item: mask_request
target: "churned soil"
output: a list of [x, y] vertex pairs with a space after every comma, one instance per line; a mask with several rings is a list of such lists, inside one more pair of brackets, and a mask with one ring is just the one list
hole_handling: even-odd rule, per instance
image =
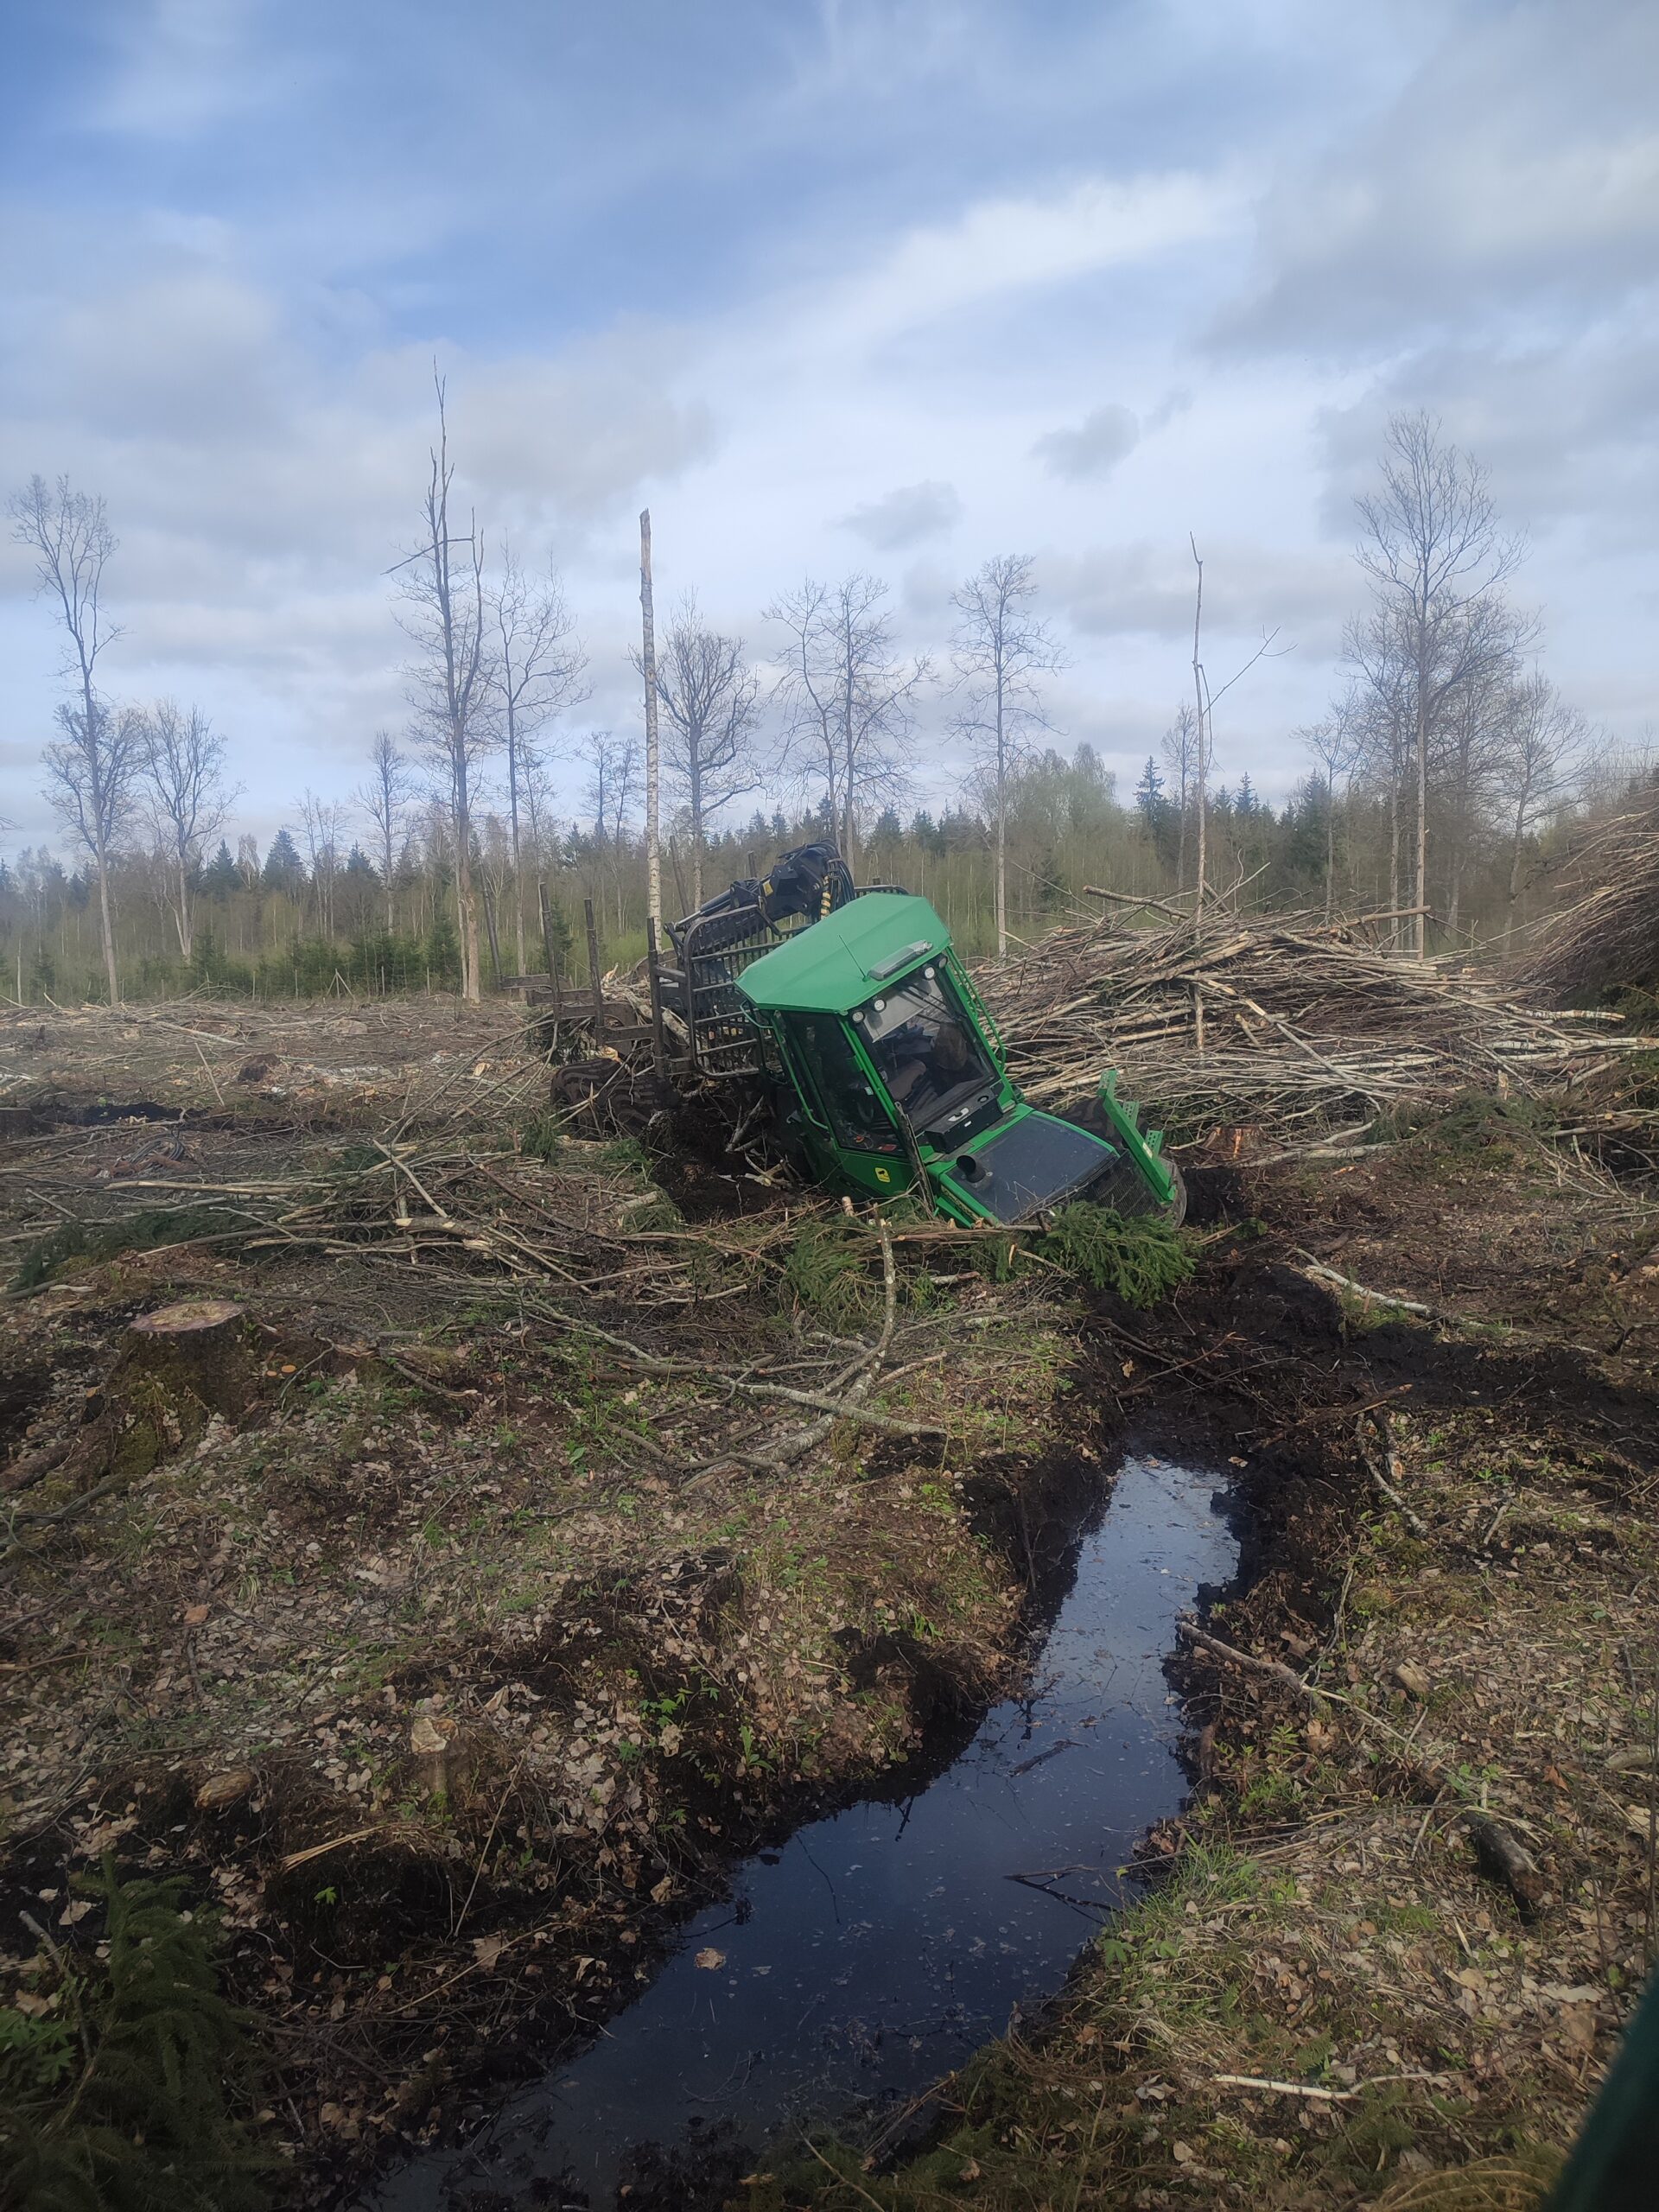
[[[814, 1392], [882, 1325], [879, 1259], [830, 1266], [821, 1214], [759, 1187], [726, 1207], [704, 1176], [662, 1194], [634, 1147], [525, 1140], [538, 1103], [514, 1018], [423, 1007], [307, 1018], [242, 1008], [5, 1029], [4, 1192], [14, 1280], [0, 1391], [0, 1974], [10, 2002], [48, 1986], [24, 1911], [72, 1948], [82, 1910], [73, 1879], [95, 1860], [184, 1875], [223, 1924], [227, 1987], [256, 2014], [266, 2064], [262, 2125], [315, 2203], [409, 2145], [474, 2124], [518, 2076], [614, 2013], [738, 1853], [913, 1762], [1012, 1681], [1064, 1533], [1126, 1439], [1228, 1469], [1243, 1544], [1239, 1580], [1171, 1668], [1192, 1717], [1192, 1805], [1142, 1849], [1145, 1899], [1090, 1951], [1041, 2030], [992, 2048], [887, 2142], [779, 2152], [743, 2184], [740, 2203], [1009, 2206], [1403, 2203], [1443, 2168], [1542, 2172], [1590, 2097], [1653, 1948], [1659, 1679], [1651, 1631], [1658, 1210], [1503, 1101], [1471, 1101], [1386, 1145], [1271, 1160], [1268, 1137], [1233, 1133], [1186, 1155], [1197, 1272], [1153, 1313], [976, 1256], [908, 1249], [870, 1424], [842, 1419], [798, 1459], [770, 1465], [727, 1395], [734, 1377]], [[478, 1151], [528, 1207], [620, 1255], [615, 1284], [579, 1304], [609, 1335], [575, 1331], [494, 1265], [512, 1226], [505, 1201], [468, 1264], [228, 1234], [224, 1208], [326, 1171], [442, 1086], [479, 1104]], [[84, 1433], [108, 1420], [130, 1322], [182, 1297], [240, 1304], [255, 1387], [238, 1414], [188, 1426], [141, 1477], [86, 1486]], [[58, 1230], [149, 1198], [219, 1211], [112, 1248]], [[641, 1221], [673, 1246], [672, 1300], [642, 1300]]]

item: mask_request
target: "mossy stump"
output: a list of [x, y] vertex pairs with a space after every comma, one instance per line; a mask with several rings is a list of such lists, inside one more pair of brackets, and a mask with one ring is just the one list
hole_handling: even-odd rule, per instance
[[194, 1299], [174, 1303], [134, 1320], [107, 1388], [111, 1433], [110, 1471], [132, 1479], [147, 1472], [168, 1453], [198, 1440], [214, 1414], [233, 1423], [245, 1414], [254, 1394], [255, 1368], [246, 1315], [241, 1306], [226, 1300]]

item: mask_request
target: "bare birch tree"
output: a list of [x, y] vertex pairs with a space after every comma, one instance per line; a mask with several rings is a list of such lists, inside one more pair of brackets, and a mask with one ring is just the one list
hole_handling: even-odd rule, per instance
[[1513, 927], [1514, 910], [1522, 887], [1522, 862], [1527, 838], [1573, 803], [1591, 736], [1581, 712], [1563, 701], [1553, 683], [1537, 670], [1512, 687], [1496, 777], [1498, 797], [1505, 810], [1509, 836], [1506, 936]]
[[317, 927], [322, 935], [332, 938], [334, 931], [334, 892], [341, 868], [340, 847], [349, 816], [346, 804], [321, 797], [308, 787], [293, 804], [300, 817]]
[[1184, 702], [1178, 706], [1175, 715], [1161, 742], [1165, 762], [1176, 790], [1179, 823], [1176, 890], [1185, 888], [1190, 806], [1198, 772], [1198, 721], [1192, 707]]
[[1195, 913], [1201, 912], [1207, 892], [1208, 782], [1214, 759], [1213, 706], [1263, 657], [1280, 657], [1289, 647], [1273, 652], [1278, 627], [1264, 632], [1258, 648], [1220, 687], [1212, 689], [1202, 655], [1204, 563], [1197, 550], [1195, 536], [1189, 532], [1189, 541], [1196, 571], [1195, 606], [1192, 664], [1194, 690], [1194, 736], [1196, 825]]
[[369, 827], [383, 889], [386, 931], [390, 934], [394, 927], [394, 880], [416, 785], [411, 764], [388, 730], [377, 731], [371, 746], [369, 775], [353, 793], [353, 803]]
[[961, 705], [953, 717], [955, 730], [967, 740], [987, 773], [994, 814], [995, 906], [998, 957], [1006, 955], [1007, 944], [1007, 858], [1008, 785], [1032, 729], [1049, 728], [1037, 678], [1064, 665], [1064, 654], [1047, 627], [1030, 609], [1036, 592], [1033, 557], [1023, 554], [993, 556], [951, 596], [957, 619], [950, 645]]
[[[747, 661], [742, 640], [715, 632], [702, 618], [694, 592], [681, 600], [656, 655], [657, 699], [667, 724], [665, 760], [671, 784], [684, 802], [690, 828], [691, 905], [694, 909], [703, 900], [703, 863], [709, 824], [725, 805], [760, 788], [761, 771], [754, 749], [759, 715], [760, 675]], [[634, 663], [643, 676], [641, 656]]]
[[555, 792], [543, 755], [538, 748], [531, 746], [524, 752], [522, 795], [524, 821], [528, 830], [528, 849], [538, 879], [556, 856], [558, 829], [554, 806]]
[[849, 868], [856, 868], [859, 816], [901, 797], [911, 750], [915, 699], [932, 673], [925, 655], [906, 662], [895, 656], [891, 616], [882, 605], [889, 588], [878, 578], [856, 573], [831, 586], [809, 579], [765, 609], [766, 618], [785, 626], [791, 639], [783, 659], [781, 689], [790, 756], [809, 785], [823, 785], [825, 813], [836, 830]]
[[111, 852], [128, 822], [140, 755], [139, 730], [134, 716], [109, 708], [97, 687], [97, 666], [103, 653], [122, 633], [106, 620], [102, 601], [103, 572], [117, 547], [103, 498], [74, 491], [64, 474], [50, 487], [38, 474], [9, 503], [14, 537], [34, 556], [38, 594], [53, 601], [67, 637], [60, 673], [72, 688], [72, 697], [55, 710], [60, 738], [46, 747], [47, 796], [67, 829], [92, 860], [97, 881], [102, 950], [110, 1004], [120, 1000], [110, 882]]
[[1468, 677], [1467, 648], [1480, 632], [1470, 615], [1498, 591], [1522, 558], [1522, 541], [1502, 535], [1483, 467], [1442, 439], [1439, 422], [1422, 411], [1391, 416], [1385, 433], [1379, 490], [1356, 501], [1364, 531], [1355, 556], [1370, 579], [1378, 610], [1387, 612], [1408, 679], [1416, 776], [1416, 817], [1414, 874], [1414, 941], [1419, 957], [1426, 956], [1430, 753], [1438, 722], [1450, 695]]
[[479, 758], [496, 739], [490, 716], [493, 677], [484, 587], [484, 540], [474, 514], [463, 535], [451, 524], [450, 502], [454, 470], [448, 451], [446, 384], [435, 372], [440, 439], [431, 452], [420, 543], [397, 568], [403, 576], [401, 626], [416, 651], [409, 671], [410, 697], [421, 743], [437, 766], [453, 829], [463, 998], [476, 1001], [481, 995], [478, 903], [474, 880], [474, 782]]
[[182, 710], [175, 700], [157, 702], [142, 718], [142, 753], [139, 769], [143, 805], [163, 867], [164, 901], [172, 917], [182, 957], [188, 963], [194, 949], [194, 886], [208, 842], [220, 833], [240, 786], [230, 787], [225, 780], [226, 741], [197, 706]]
[[1325, 837], [1325, 919], [1329, 924], [1333, 913], [1338, 780], [1351, 778], [1361, 757], [1363, 742], [1358, 709], [1351, 693], [1318, 723], [1303, 728], [1295, 734], [1314, 757], [1323, 785]]
[[1396, 950], [1402, 942], [1401, 911], [1406, 903], [1403, 890], [1403, 810], [1413, 751], [1413, 701], [1404, 659], [1394, 640], [1397, 620], [1390, 611], [1373, 608], [1368, 616], [1350, 620], [1345, 634], [1344, 662], [1359, 676], [1355, 699], [1360, 750], [1357, 770], [1364, 784], [1386, 794], [1389, 824], [1389, 945]]
[[[591, 769], [585, 796], [592, 813], [596, 871], [607, 870], [612, 879], [617, 927], [620, 933], [623, 923], [622, 884], [626, 830], [639, 787], [642, 767], [641, 745], [636, 734], [596, 730], [589, 733], [585, 747]], [[595, 891], [602, 889], [596, 879]]]
[[556, 574], [530, 577], [504, 541], [501, 577], [488, 596], [494, 630], [493, 687], [499, 705], [507, 773], [508, 820], [514, 899], [518, 973], [524, 973], [528, 955], [521, 826], [528, 750], [550, 720], [588, 696], [583, 678], [588, 664]]
[[[1446, 854], [1446, 928], [1454, 938], [1459, 931], [1470, 863], [1491, 823], [1522, 652], [1533, 640], [1536, 628], [1497, 594], [1476, 601], [1466, 612], [1459, 652], [1464, 671], [1444, 701], [1439, 745], [1431, 747], [1431, 783], [1439, 771], [1438, 812]], [[1436, 817], [1431, 791], [1431, 823]]]
[[1197, 550], [1195, 535], [1188, 534], [1196, 570], [1195, 607], [1192, 665], [1194, 687], [1194, 716], [1196, 729], [1195, 786], [1196, 830], [1195, 915], [1201, 915], [1206, 892], [1207, 850], [1208, 775], [1212, 756], [1212, 741], [1206, 682], [1201, 655], [1201, 633], [1203, 603], [1203, 561]]

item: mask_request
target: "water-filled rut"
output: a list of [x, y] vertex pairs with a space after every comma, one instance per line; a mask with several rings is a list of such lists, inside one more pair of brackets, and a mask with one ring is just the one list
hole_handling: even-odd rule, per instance
[[678, 2202], [674, 2172], [743, 2171], [745, 2154], [784, 2122], [827, 2119], [849, 2124], [920, 2090], [1059, 1987], [1079, 1948], [1123, 1898], [1122, 1865], [1147, 1826], [1179, 1808], [1186, 1788], [1177, 1756], [1180, 1716], [1162, 1671], [1179, 1614], [1236, 1566], [1219, 1478], [1148, 1456], [1124, 1459], [1106, 1504], [1081, 1537], [1072, 1585], [1032, 1662], [1025, 1693], [989, 1710], [960, 1756], [907, 1800], [868, 1801], [810, 1825], [738, 1868], [728, 1898], [696, 1915], [653, 1983], [590, 2047], [514, 2098], [466, 2145], [411, 2160], [364, 2200], [364, 2212], [456, 2212], [467, 2206], [612, 2205], [619, 2183], [632, 2184], [624, 2203]]

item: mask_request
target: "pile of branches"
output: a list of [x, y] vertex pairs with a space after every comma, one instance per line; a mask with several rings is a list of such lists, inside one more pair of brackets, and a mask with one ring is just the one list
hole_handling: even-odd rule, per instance
[[[46, 1285], [58, 1260], [208, 1242], [260, 1258], [313, 1255], [396, 1269], [405, 1281], [512, 1282], [633, 1308], [702, 1306], [746, 1294], [770, 1266], [766, 1244], [786, 1237], [782, 1222], [693, 1232], [661, 1200], [634, 1196], [596, 1176], [563, 1178], [516, 1152], [428, 1138], [391, 1142], [373, 1138], [301, 1171], [230, 1182], [140, 1178], [118, 1188], [116, 1208], [46, 1255], [48, 1264], [19, 1271], [14, 1295]], [[139, 1199], [137, 1211], [118, 1203], [130, 1192]]]
[[1550, 918], [1521, 978], [1526, 984], [1561, 997], [1580, 997], [1624, 988], [1653, 992], [1659, 979], [1659, 796], [1608, 823], [1576, 858], [1565, 886], [1573, 902]]
[[1125, 1089], [1177, 1122], [1255, 1126], [1372, 1118], [1395, 1107], [1447, 1101], [1471, 1087], [1540, 1091], [1585, 1076], [1609, 1057], [1608, 1029], [1541, 1011], [1516, 992], [1476, 978], [1444, 960], [1420, 961], [1371, 944], [1363, 925], [1323, 925], [1314, 915], [1244, 918], [1213, 911], [1147, 932], [1104, 925], [1058, 931], [1024, 956], [983, 968], [976, 979], [1008, 1046], [1011, 1071], [1034, 1103], [1065, 1108], [1088, 1097], [1109, 1066], [1121, 1070]]

